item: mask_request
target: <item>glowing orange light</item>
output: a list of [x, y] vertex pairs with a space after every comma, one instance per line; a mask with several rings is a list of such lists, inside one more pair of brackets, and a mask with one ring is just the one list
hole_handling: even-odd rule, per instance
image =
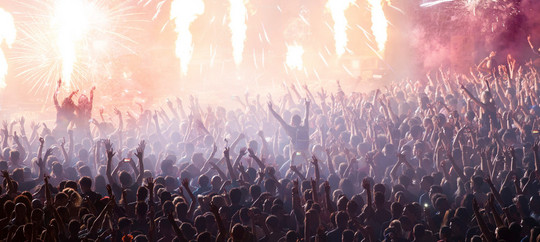
[[[0, 45], [5, 41], [8, 47], [11, 48], [11, 46], [15, 40], [16, 36], [16, 30], [13, 18], [11, 14], [0, 8]], [[8, 71], [8, 66], [7, 61], [3, 52], [0, 48], [0, 88], [5, 88], [6, 86], [5, 77]]]
[[231, 38], [233, 50], [233, 57], [236, 65], [238, 65], [242, 62], [243, 56], [244, 45], [246, 38], [247, 24], [246, 26], [247, 14], [247, 10], [244, 0], [229, 0], [230, 4], [230, 20], [229, 27], [231, 30]]
[[388, 36], [387, 37], [387, 33], [388, 23], [383, 10], [383, 0], [368, 0], [371, 7], [371, 17], [372, 25], [371, 29], [375, 38], [376, 43], [377, 41], [377, 47], [379, 54], [383, 54]]
[[198, 16], [204, 13], [205, 7], [203, 0], [173, 0], [172, 5], [171, 3], [170, 19], [175, 21], [175, 31], [177, 32], [176, 47], [176, 55], [180, 60], [182, 74], [186, 75], [188, 70], [188, 66], [191, 60], [193, 53], [193, 48], [192, 35], [190, 28], [191, 23], [196, 20]]
[[303, 70], [303, 58], [304, 50], [303, 46], [296, 44], [292, 44], [294, 45], [287, 45], [286, 65], [291, 69], [302, 70]]
[[347, 29], [347, 20], [345, 14], [345, 10], [347, 10], [349, 6], [353, 4], [355, 0], [329, 0], [326, 5], [326, 8], [330, 11], [332, 18], [334, 21], [334, 25], [333, 29], [334, 33], [335, 47], [336, 53], [339, 57], [344, 54], [347, 45], [348, 39], [346, 31]]

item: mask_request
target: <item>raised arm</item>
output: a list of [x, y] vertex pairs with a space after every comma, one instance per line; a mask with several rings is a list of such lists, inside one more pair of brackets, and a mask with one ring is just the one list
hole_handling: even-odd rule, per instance
[[289, 127], [289, 126], [277, 112], [273, 109], [271, 101], [270, 103], [269, 101], [268, 106], [270, 112], [280, 124], [280, 125], [286, 129]]
[[219, 232], [217, 237], [216, 240], [217, 241], [226, 241], [226, 239], [228, 236], [228, 231], [225, 226], [219, 214], [219, 209], [212, 201], [210, 204], [210, 211], [214, 216], [218, 229]]
[[478, 225], [479, 226], [483, 236], [489, 241], [494, 241], [495, 238], [489, 229], [483, 218], [481, 213], [480, 213], [478, 204], [475, 198], [473, 198], [473, 203], [472, 201], [473, 207], [473, 209]]
[[309, 127], [309, 115], [310, 105], [310, 101], [306, 99], [305, 102], [305, 110], [304, 125], [305, 127]]
[[312, 157], [312, 162], [311, 162], [314, 166], [315, 171], [315, 175], [317, 184], [319, 184], [320, 176], [319, 166], [319, 162], [316, 156], [314, 154]]
[[141, 185], [144, 177], [144, 164], [143, 160], [144, 156], [144, 152], [146, 144], [144, 140], [142, 140], [139, 144], [137, 149], [136, 150], [135, 156], [138, 158], [139, 164], [139, 172], [136, 183], [139, 187]]
[[234, 168], [233, 168], [230, 160], [230, 156], [229, 151], [230, 151], [228, 147], [226, 147], [224, 151], [224, 155], [226, 163], [228, 170], [230, 176], [232, 181], [236, 181], [237, 179], [237, 177]]
[[187, 217], [192, 220], [193, 214], [196, 208], [196, 204], [197, 200], [195, 196], [192, 192], [189, 186], [189, 180], [187, 179], [183, 179], [182, 181], [182, 185], [188, 194], [191, 200], [190, 206], [188, 211], [187, 213]]
[[107, 155], [107, 163], [106, 174], [109, 181], [109, 184], [114, 184], [116, 183], [112, 176], [112, 158], [114, 157], [115, 153], [112, 147], [112, 144], [110, 140], [108, 139], [104, 141], [105, 146]]
[[487, 105], [482, 102], [477, 98], [467, 89], [462, 85], [461, 84], [461, 88], [466, 95], [474, 102], [485, 110], [488, 108]]

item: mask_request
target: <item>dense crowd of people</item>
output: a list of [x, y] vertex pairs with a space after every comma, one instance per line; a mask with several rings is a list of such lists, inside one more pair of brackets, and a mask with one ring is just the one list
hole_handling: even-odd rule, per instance
[[307, 87], [285, 87], [281, 97], [268, 96], [267, 105], [249, 94], [237, 99], [240, 109], [211, 106], [203, 109], [195, 97], [170, 101], [153, 111], [141, 104], [135, 110], [101, 110], [92, 116], [94, 88], [89, 97], [73, 92], [59, 102], [58, 91], [54, 95], [57, 118], [53, 128], [35, 120], [28, 124], [24, 118], [4, 122], [1, 128], [2, 148], [0, 167], [3, 177], [0, 200], [0, 240], [12, 241], [330, 241], [538, 241], [540, 237], [540, 160], [538, 134], [540, 111], [540, 76], [531, 63], [518, 63], [509, 55], [501, 65], [496, 63], [497, 55], [494, 51], [467, 75], [452, 73], [444, 69], [429, 73], [423, 79], [406, 81], [367, 93], [345, 92], [337, 81], [335, 88], [315, 91]]

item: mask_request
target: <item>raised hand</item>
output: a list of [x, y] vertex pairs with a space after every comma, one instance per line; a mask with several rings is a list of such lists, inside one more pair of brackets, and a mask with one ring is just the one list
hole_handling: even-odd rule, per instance
[[20, 126], [24, 128], [25, 120], [24, 116], [23, 118], [22, 116], [19, 120]]
[[212, 202], [210, 202], [210, 212], [216, 216], [219, 216], [219, 208]]
[[253, 158], [254, 157], [256, 157], [256, 155], [254, 151], [250, 148], [248, 148], [249, 156]]
[[65, 148], [65, 145], [66, 141], [64, 136], [62, 139], [63, 140], [58, 141], [60, 142], [60, 146], [63, 148]]
[[141, 140], [136, 150], [135, 156], [140, 160], [142, 160], [144, 156], [144, 152], [146, 144], [145, 140]]
[[325, 192], [325, 193], [330, 194], [330, 186], [328, 181], [325, 181], [323, 184]]
[[107, 184], [106, 187], [107, 192], [110, 198], [111, 197], [112, 197], [113, 194], [111, 185], [109, 184]]
[[298, 179], [294, 179], [296, 180], [293, 180], [293, 185], [292, 190], [291, 190], [293, 194], [298, 194], [299, 192], [299, 184]]
[[44, 139], [45, 138], [41, 137], [39, 139], [40, 146], [43, 146], [44, 144]]
[[107, 155], [107, 157], [110, 161], [113, 158], [116, 153], [114, 152], [111, 141], [109, 140], [111, 139], [106, 139], [105, 141], [104, 139], [104, 144], [106, 149]]
[[515, 150], [513, 146], [509, 146], [511, 147], [508, 147], [508, 151], [511, 156], [511, 157], [515, 157]]
[[15, 130], [13, 137], [14, 142], [18, 144], [20, 142], [19, 137], [17, 134], [17, 133]]
[[228, 159], [230, 158], [230, 149], [229, 147], [225, 147], [224, 151], [223, 153], [225, 158]]
[[362, 187], [367, 191], [369, 191], [371, 187], [370, 184], [369, 180], [366, 178], [364, 178], [362, 182]]
[[245, 156], [247, 152], [246, 153], [247, 149], [248, 148], [244, 147], [242, 148], [241, 148], [239, 152], [239, 156], [241, 157]]
[[9, 179], [10, 175], [9, 177], [9, 172], [6, 170], [2, 170], [1, 172], [3, 177], [6, 179]]
[[103, 141], [104, 146], [105, 144], [105, 149], [107, 150], [111, 150], [112, 148], [112, 144], [110, 140], [111, 139], [106, 139], [104, 140]]
[[314, 166], [318, 166], [318, 160], [316, 156], [314, 155], [312, 155], [312, 161], [311, 162]]
[[246, 171], [245, 170], [244, 165], [243, 167], [242, 163], [239, 163], [238, 170], [242, 172]]
[[152, 177], [148, 177], [146, 180], [147, 183], [146, 188], [147, 188], [149, 192], [153, 192], [154, 185], [154, 181]]
[[186, 178], [184, 178], [181, 183], [182, 185], [185, 189], [189, 189], [189, 180]]

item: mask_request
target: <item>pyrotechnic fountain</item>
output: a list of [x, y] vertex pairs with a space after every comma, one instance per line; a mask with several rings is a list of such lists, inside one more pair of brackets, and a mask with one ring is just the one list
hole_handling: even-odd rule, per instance
[[233, 50], [233, 57], [236, 65], [238, 65], [242, 62], [243, 56], [244, 45], [246, 38], [247, 24], [246, 26], [247, 16], [247, 11], [244, 0], [229, 0], [230, 4], [230, 8], [229, 15], [230, 20], [229, 27], [231, 31], [231, 38]]
[[171, 3], [170, 19], [175, 21], [175, 30], [178, 35], [176, 41], [176, 55], [180, 60], [182, 74], [186, 75], [187, 73], [189, 64], [193, 54], [193, 48], [192, 34], [190, 28], [192, 22], [196, 20], [198, 16], [204, 13], [205, 6], [203, 0], [173, 0], [172, 5]]
[[[3, 9], [0, 8], [0, 43], [1, 45], [4, 41], [9, 49], [15, 40], [16, 36], [16, 31], [14, 21], [12, 15], [7, 12]], [[8, 71], [8, 64], [6, 59], [4, 53], [0, 47], [0, 88], [5, 88], [6, 86], [5, 77]]]

